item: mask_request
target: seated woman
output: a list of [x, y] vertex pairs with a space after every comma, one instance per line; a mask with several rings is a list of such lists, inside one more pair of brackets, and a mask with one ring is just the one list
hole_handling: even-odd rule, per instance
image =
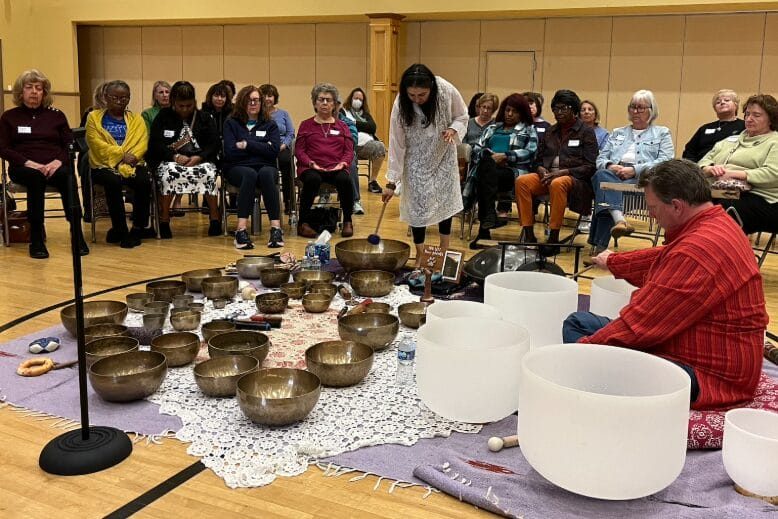
[[523, 95], [527, 98], [531, 111], [539, 142], [543, 140], [547, 131], [552, 126], [541, 116], [544, 102], [544, 97], [542, 94], [535, 92], [524, 92]]
[[212, 117], [196, 108], [196, 96], [194, 86], [186, 81], [177, 81], [170, 91], [171, 106], [160, 111], [152, 124], [147, 158], [150, 168], [158, 176], [160, 196], [160, 237], [164, 239], [173, 238], [170, 226], [170, 208], [174, 195], [188, 193], [203, 194], [208, 204], [210, 220], [208, 236], [217, 236], [221, 234], [220, 216], [216, 197], [217, 191], [216, 179], [218, 174], [215, 162], [220, 146], [217, 131]]
[[82, 256], [90, 252], [80, 233], [80, 216], [73, 211], [73, 189], [69, 187], [73, 169], [67, 147], [74, 140], [66, 117], [61, 111], [52, 107], [51, 84], [47, 77], [35, 68], [24, 72], [16, 79], [12, 91], [13, 101], [16, 107], [3, 113], [0, 119], [0, 156], [9, 163], [8, 173], [12, 181], [25, 186], [27, 190], [27, 210], [30, 227], [29, 256], [35, 259], [44, 259], [50, 256], [45, 244], [44, 211], [46, 185], [53, 185], [59, 190], [67, 219], [79, 229], [79, 251]]
[[166, 108], [170, 106], [170, 94], [171, 86], [167, 81], [159, 80], [153, 84], [152, 91], [152, 102], [151, 106], [143, 111], [142, 115], [147, 127], [147, 131], [150, 131], [152, 123], [162, 108]]
[[295, 128], [292, 119], [287, 111], [277, 107], [279, 92], [273, 84], [263, 84], [259, 88], [265, 110], [276, 124], [280, 133], [281, 144], [278, 156], [278, 167], [281, 173], [282, 191], [286, 215], [291, 213], [291, 191], [294, 187], [294, 167], [292, 153], [292, 147], [295, 137]]
[[319, 83], [312, 88], [311, 97], [315, 113], [314, 117], [307, 119], [300, 124], [295, 149], [295, 155], [298, 166], [298, 175], [303, 185], [300, 203], [300, 220], [298, 226], [298, 235], [307, 238], [315, 238], [318, 233], [309, 225], [311, 208], [323, 180], [336, 186], [343, 215], [342, 237], [353, 237], [352, 213], [353, 209], [353, 188], [349, 174], [349, 169], [354, 153], [354, 146], [349, 127], [334, 114], [335, 102], [339, 95], [336, 87], [328, 83]]
[[474, 145], [469, 175], [476, 175], [477, 182], [478, 215], [480, 223], [478, 236], [469, 246], [476, 249], [478, 240], [483, 239], [491, 239], [490, 230], [497, 226], [497, 216], [495, 208], [497, 193], [501, 191], [512, 191], [516, 178], [528, 172], [534, 159], [537, 148], [537, 136], [528, 104], [525, 97], [519, 94], [510, 94], [499, 106], [495, 124], [486, 128], [478, 143]]
[[636, 183], [641, 175], [656, 164], [674, 158], [674, 148], [670, 130], [666, 127], [653, 124], [659, 113], [657, 103], [653, 93], [648, 90], [639, 90], [634, 93], [628, 105], [627, 115], [630, 121], [629, 125], [614, 129], [597, 159], [597, 171], [592, 181], [595, 195], [595, 205], [589, 237], [589, 242], [594, 248], [594, 256], [607, 249], [611, 237], [617, 238], [633, 233], [634, 229], [626, 220], [623, 214], [623, 192], [603, 189], [599, 185], [604, 182]]
[[609, 132], [604, 128], [599, 125], [600, 121], [600, 113], [596, 105], [591, 100], [584, 100], [581, 104], [581, 111], [579, 115], [584, 124], [585, 124], [593, 129], [597, 138], [598, 147], [601, 151], [609, 137]]
[[369, 160], [371, 165], [368, 187], [369, 192], [379, 194], [383, 192], [376, 179], [386, 157], [386, 146], [376, 137], [377, 126], [369, 110], [366, 93], [358, 87], [352, 90], [344, 103], [342, 111], [350, 120], [355, 122], [358, 133], [358, 142], [356, 150], [357, 159]]
[[213, 85], [209, 88], [200, 110], [213, 118], [219, 139], [222, 139], [224, 123], [231, 114], [233, 110], [232, 96], [230, 91], [226, 84], [220, 82]]
[[268, 247], [273, 248], [284, 247], [284, 242], [280, 219], [280, 206], [278, 189], [276, 183], [278, 176], [276, 161], [281, 145], [279, 130], [263, 104], [261, 91], [251, 84], [239, 90], [233, 112], [226, 122], [224, 130], [224, 173], [227, 179], [232, 185], [239, 186], [238, 203], [238, 223], [234, 241], [236, 249], [252, 249], [253, 247], [247, 228], [248, 219], [253, 206], [256, 187], [260, 188], [271, 226]]
[[737, 117], [739, 106], [739, 98], [736, 92], [730, 89], [724, 89], [718, 91], [713, 97], [712, 105], [717, 117], [716, 121], [702, 125], [695, 133], [686, 145], [682, 157], [695, 162], [700, 161], [713, 147], [716, 143], [731, 136], [739, 135], [745, 128], [745, 122]]
[[575, 92], [568, 90], [558, 90], [551, 101], [551, 108], [557, 123], [549, 128], [544, 139], [539, 139], [537, 155], [535, 161], [537, 165], [535, 173], [517, 177], [515, 183], [516, 198], [519, 208], [523, 241], [530, 243], [537, 243], [533, 228], [534, 222], [533, 197], [549, 193], [550, 203], [550, 210], [548, 243], [558, 243], [566, 207], [580, 214], [588, 214], [591, 209], [592, 190], [590, 181], [595, 169], [595, 162], [598, 150], [595, 132], [578, 118], [581, 101]]
[[483, 93], [476, 102], [477, 115], [468, 119], [467, 132], [462, 143], [472, 146], [478, 143], [486, 128], [495, 123], [494, 115], [500, 104], [499, 99], [496, 95], [489, 93]]
[[722, 200], [718, 202], [726, 208], [732, 208], [737, 212], [733, 215], [746, 234], [762, 231], [773, 232], [778, 231], [778, 131], [778, 102], [772, 95], [753, 95], [746, 101], [744, 109], [745, 130], [736, 137], [730, 137], [717, 143], [699, 162], [705, 174], [715, 180], [732, 180], [740, 182], [748, 190], [743, 190], [738, 200]]
[[[147, 228], [150, 212], [151, 182], [144, 160], [148, 144], [148, 134], [142, 117], [127, 110], [130, 99], [130, 86], [122, 80], [114, 80], [105, 84], [106, 109], [95, 109], [88, 115], [86, 125], [86, 139], [88, 143], [92, 182], [103, 187], [112, 225], [106, 236], [107, 243], [119, 243], [122, 248], [130, 248], [140, 245], [142, 239], [156, 237], [153, 229]], [[122, 191], [123, 185], [133, 190], [133, 227], [128, 232], [125, 210], [125, 202]]]

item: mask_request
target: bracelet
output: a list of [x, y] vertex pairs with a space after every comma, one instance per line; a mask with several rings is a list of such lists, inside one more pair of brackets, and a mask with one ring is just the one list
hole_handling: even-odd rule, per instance
[[393, 182], [388, 182], [385, 187], [390, 190], [395, 191], [397, 187], [395, 183]]

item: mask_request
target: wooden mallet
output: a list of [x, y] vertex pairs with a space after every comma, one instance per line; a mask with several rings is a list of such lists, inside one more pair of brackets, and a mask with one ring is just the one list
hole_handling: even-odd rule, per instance
[[488, 441], [488, 447], [490, 451], [494, 452], [498, 452], [505, 448], [510, 448], [515, 447], [519, 445], [519, 440], [518, 435], [511, 435], [513, 436], [501, 437], [491, 437]]
[[370, 244], [374, 245], [378, 245], [381, 240], [380, 236], [378, 235], [378, 231], [380, 226], [389, 200], [385, 200], [383, 204], [375, 230], [373, 234], [369, 235], [367, 239]]

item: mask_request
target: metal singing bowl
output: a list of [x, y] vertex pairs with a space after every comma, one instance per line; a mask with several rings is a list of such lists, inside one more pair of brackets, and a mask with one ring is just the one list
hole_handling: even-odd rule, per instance
[[411, 246], [401, 241], [389, 239], [381, 239], [378, 245], [373, 245], [366, 239], [348, 239], [338, 242], [335, 246], [335, 254], [340, 264], [346, 271], [363, 270], [380, 270], [394, 272], [402, 268], [410, 256]]
[[227, 276], [218, 276], [203, 279], [201, 286], [203, 294], [208, 298], [213, 300], [218, 299], [226, 299], [231, 300], [237, 293], [239, 283], [237, 277]]
[[329, 295], [322, 293], [307, 293], [302, 298], [302, 304], [305, 310], [310, 313], [321, 313], [326, 311], [329, 307], [332, 299]]
[[384, 350], [388, 346], [396, 336], [399, 329], [399, 321], [397, 317], [390, 314], [378, 313], [361, 313], [363, 314], [347, 315], [338, 320], [338, 329], [340, 337], [344, 340], [364, 343], [372, 347], [374, 351]]
[[401, 323], [406, 326], [416, 329], [420, 327], [426, 316], [427, 304], [419, 302], [404, 303], [398, 307], [398, 313]]
[[243, 258], [236, 261], [236, 268], [240, 276], [245, 279], [259, 279], [261, 270], [274, 267], [275, 262], [274, 258], [260, 257], [254, 257], [250, 258]]
[[388, 303], [375, 302], [365, 305], [365, 313], [390, 313], [391, 309], [391, 305], [388, 304]]
[[174, 330], [182, 332], [196, 330], [200, 324], [202, 313], [188, 309], [180, 309], [182, 310], [171, 314], [170, 321]]
[[319, 398], [321, 390], [321, 383], [318, 377], [312, 373], [304, 370], [289, 368], [264, 369], [244, 375], [237, 383], [237, 395], [239, 407], [249, 419], [259, 424], [277, 426], [286, 425], [303, 420], [314, 408]]
[[130, 334], [127, 326], [119, 324], [107, 323], [102, 323], [85, 327], [84, 331], [85, 339], [85, 344], [96, 339], [113, 336], [123, 336], [128, 337]]
[[146, 286], [146, 291], [154, 296], [154, 300], [171, 302], [174, 296], [184, 294], [186, 290], [186, 285], [183, 281], [171, 280], [164, 280], [148, 283]]
[[279, 268], [265, 268], [259, 271], [261, 284], [268, 288], [277, 288], [289, 281], [290, 273], [289, 269]]
[[289, 295], [290, 298], [295, 299], [301, 299], [305, 292], [306, 286], [305, 282], [291, 282], [289, 283], [285, 283], [280, 286], [280, 291]]
[[156, 337], [151, 340], [151, 351], [163, 353], [167, 359], [168, 366], [173, 367], [182, 366], [191, 363], [196, 357], [200, 347], [200, 339], [196, 334], [189, 332], [174, 332], [164, 334]]
[[259, 313], [272, 314], [284, 313], [287, 308], [289, 300], [289, 295], [281, 292], [273, 292], [271, 293], [266, 293], [260, 294], [255, 297], [255, 302]]
[[333, 283], [325, 282], [312, 282], [308, 287], [309, 293], [322, 293], [328, 295], [332, 299], [337, 292], [337, 287]]
[[185, 272], [181, 275], [182, 280], [186, 285], [187, 290], [190, 292], [202, 292], [201, 284], [204, 278], [217, 277], [221, 276], [221, 271], [217, 269], [199, 269]]
[[98, 360], [110, 356], [138, 350], [139, 344], [138, 339], [124, 336], [110, 336], [92, 340], [86, 343], [85, 350], [86, 366], [88, 367]]
[[307, 349], [305, 354], [307, 369], [319, 377], [323, 385], [327, 386], [340, 387], [355, 385], [364, 379], [372, 367], [374, 355], [373, 349], [365, 344], [349, 341], [326, 341], [314, 345]]
[[249, 355], [255, 357], [260, 363], [267, 357], [271, 343], [267, 335], [260, 332], [249, 330], [237, 330], [235, 331], [222, 333], [215, 336], [208, 340], [208, 346], [209, 354], [212, 358], [220, 356], [231, 355]]
[[194, 366], [194, 375], [196, 383], [205, 395], [217, 397], [232, 396], [236, 395], [237, 382], [245, 374], [256, 371], [259, 367], [259, 361], [254, 357], [243, 355], [228, 355], [210, 359]]
[[111, 356], [96, 361], [89, 368], [89, 380], [96, 393], [106, 401], [117, 402], [127, 402], [142, 399], [154, 393], [160, 386], [167, 372], [166, 356], [161, 353], [152, 351], [135, 351]]
[[223, 333], [234, 331], [236, 328], [235, 324], [227, 321], [215, 320], [202, 325], [201, 331], [206, 342], [216, 335]]
[[293, 273], [293, 278], [295, 282], [304, 282], [308, 285], [317, 282], [327, 282], [331, 283], [334, 279], [334, 275], [332, 272], [317, 270], [301, 270]]
[[[102, 300], [100, 301], [89, 301], [83, 303], [84, 313], [84, 326], [88, 327], [96, 324], [107, 323], [122, 324], [128, 312], [128, 307], [126, 303], [115, 301]], [[60, 312], [60, 317], [63, 325], [69, 333], [75, 337], [77, 332], [75, 304], [63, 308]]]
[[395, 277], [392, 272], [377, 270], [362, 270], [353, 272], [350, 275], [349, 282], [351, 286], [358, 295], [365, 297], [381, 297], [389, 294], [392, 290], [394, 286]]
[[144, 305], [153, 301], [153, 295], [146, 292], [138, 293], [131, 293], [126, 296], [126, 301], [128, 306], [130, 310], [137, 312], [144, 312]]

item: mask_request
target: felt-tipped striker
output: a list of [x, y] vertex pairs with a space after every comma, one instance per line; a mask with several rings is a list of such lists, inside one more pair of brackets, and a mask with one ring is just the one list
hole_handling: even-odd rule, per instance
[[380, 236], [378, 235], [378, 231], [382, 221], [388, 201], [388, 200], [383, 202], [383, 205], [379, 217], [374, 234], [369, 235], [367, 239], [370, 244], [374, 245], [378, 245], [381, 240]]

